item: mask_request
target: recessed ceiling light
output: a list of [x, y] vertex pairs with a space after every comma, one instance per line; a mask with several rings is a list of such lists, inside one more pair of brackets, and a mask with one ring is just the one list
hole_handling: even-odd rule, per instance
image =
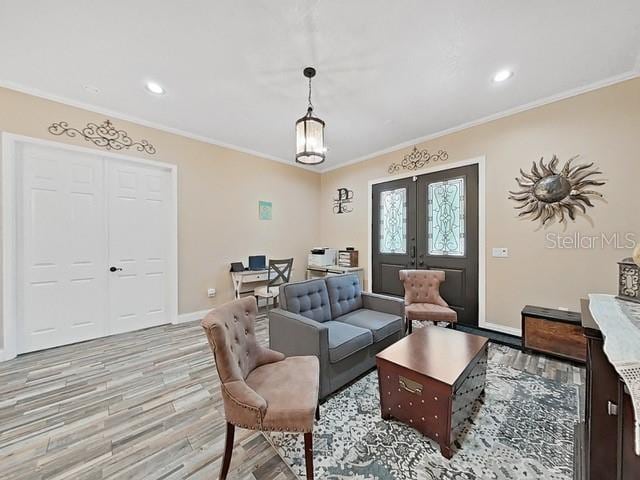
[[147, 91], [153, 94], [158, 95], [162, 95], [165, 93], [165, 89], [159, 84], [155, 82], [151, 81], [150, 81], [146, 83], [146, 87]]
[[494, 82], [498, 82], [497, 83], [505, 81], [513, 76], [513, 71], [506, 69], [498, 71], [493, 78]]

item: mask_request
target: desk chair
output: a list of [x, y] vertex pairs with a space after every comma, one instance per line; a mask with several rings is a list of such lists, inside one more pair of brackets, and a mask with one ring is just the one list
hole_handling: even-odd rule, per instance
[[292, 270], [293, 258], [289, 258], [290, 259], [276, 260], [269, 259], [269, 262], [267, 280], [267, 285], [259, 287], [254, 290], [254, 295], [257, 301], [261, 298], [265, 298], [267, 305], [267, 314], [269, 310], [269, 299], [273, 299], [274, 305], [275, 307], [279, 293], [279, 289], [278, 285], [289, 282]]
[[445, 279], [445, 272], [434, 270], [400, 270], [400, 280], [403, 282], [405, 291], [405, 312], [407, 328], [407, 333], [412, 333], [412, 321], [432, 321], [435, 325], [439, 322], [445, 322], [454, 329], [457, 321], [457, 315], [456, 311], [450, 308], [446, 302], [441, 296], [439, 290], [439, 286]]

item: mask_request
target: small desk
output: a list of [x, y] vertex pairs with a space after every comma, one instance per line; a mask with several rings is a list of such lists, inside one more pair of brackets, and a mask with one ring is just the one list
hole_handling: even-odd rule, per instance
[[[235, 293], [235, 298], [240, 298], [240, 294], [252, 293], [256, 283], [264, 283], [268, 281], [268, 268], [263, 270], [246, 270], [238, 272], [230, 272]], [[243, 291], [242, 288], [245, 283], [249, 283], [254, 284], [250, 290]]]
[[354, 273], [358, 275], [360, 281], [360, 285], [364, 288], [364, 267], [344, 267], [336, 265], [324, 266], [316, 266], [310, 265], [307, 267], [306, 278], [307, 280], [315, 278], [320, 278], [332, 275], [337, 275], [350, 273]]

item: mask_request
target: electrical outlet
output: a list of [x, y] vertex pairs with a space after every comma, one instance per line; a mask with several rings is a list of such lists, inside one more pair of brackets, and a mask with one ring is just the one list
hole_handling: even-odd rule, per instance
[[492, 250], [492, 256], [495, 257], [501, 258], [505, 258], [509, 257], [508, 248], [504, 247], [494, 247]]
[[210, 298], [215, 297], [216, 293], [216, 289], [214, 288], [209, 288], [207, 292], [208, 297]]

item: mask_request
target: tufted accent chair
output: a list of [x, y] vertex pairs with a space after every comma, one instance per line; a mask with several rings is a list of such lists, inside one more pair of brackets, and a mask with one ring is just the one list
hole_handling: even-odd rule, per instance
[[408, 332], [412, 332], [412, 320], [421, 321], [446, 322], [453, 327], [457, 321], [457, 313], [449, 307], [445, 300], [441, 296], [439, 290], [440, 284], [445, 281], [445, 272], [436, 270], [401, 270], [399, 274], [405, 290], [405, 313]]
[[[307, 460], [307, 478], [313, 478], [312, 444], [312, 433], [314, 422], [314, 412], [318, 418], [319, 370], [318, 358], [311, 356], [289, 357], [260, 345], [255, 337], [255, 324], [257, 313], [257, 304], [254, 297], [247, 297], [227, 303], [213, 310], [203, 319], [202, 324], [214, 356], [220, 382], [227, 427], [227, 437], [220, 479], [225, 479], [230, 465], [235, 427], [266, 431], [302, 432], [305, 437], [305, 456]], [[297, 392], [294, 397], [289, 394], [293, 391]]]

